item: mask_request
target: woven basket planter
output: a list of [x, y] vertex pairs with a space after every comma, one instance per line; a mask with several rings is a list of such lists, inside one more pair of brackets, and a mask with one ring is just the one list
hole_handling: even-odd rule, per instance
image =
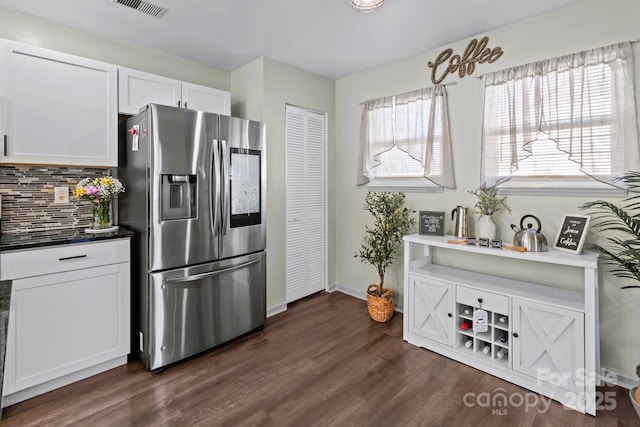
[[[370, 317], [375, 321], [380, 322], [387, 322], [392, 318], [394, 311], [394, 303], [393, 292], [392, 290], [383, 288], [383, 292], [381, 297], [372, 295], [367, 292], [367, 306]], [[378, 288], [378, 285], [370, 285], [369, 288], [374, 287]]]

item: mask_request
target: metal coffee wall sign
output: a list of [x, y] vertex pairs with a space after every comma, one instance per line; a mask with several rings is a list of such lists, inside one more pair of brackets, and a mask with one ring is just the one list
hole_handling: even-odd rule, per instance
[[476, 64], [492, 63], [498, 60], [503, 54], [502, 47], [497, 47], [491, 48], [487, 47], [489, 41], [489, 37], [484, 37], [479, 41], [474, 38], [469, 43], [461, 55], [453, 54], [453, 49], [449, 48], [440, 53], [434, 61], [429, 61], [427, 65], [432, 68], [431, 81], [435, 84], [439, 84], [446, 78], [449, 73], [454, 73], [457, 71], [460, 78], [473, 74], [475, 70]]

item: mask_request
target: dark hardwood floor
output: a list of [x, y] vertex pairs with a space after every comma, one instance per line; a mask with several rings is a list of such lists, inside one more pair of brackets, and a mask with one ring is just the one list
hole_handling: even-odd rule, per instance
[[[391, 322], [380, 324], [369, 320], [365, 302], [337, 292], [332, 294], [321, 293], [289, 305], [288, 311], [268, 319], [266, 328], [209, 352], [170, 367], [160, 374], [150, 373], [137, 361], [4, 409], [1, 426], [51, 426], [66, 425], [89, 426], [250, 426], [258, 425], [290, 426], [411, 426], [639, 426], [640, 422], [628, 398], [628, 391], [619, 387], [606, 387], [598, 390], [613, 394], [616, 409], [599, 411], [597, 417], [579, 414], [552, 401], [547, 409], [548, 400], [519, 387], [426, 350], [408, 344], [402, 340], [402, 315], [396, 313]], [[481, 392], [485, 397], [505, 393], [513, 404], [491, 407], [483, 402]], [[533, 407], [521, 405], [519, 397], [527, 398]]]

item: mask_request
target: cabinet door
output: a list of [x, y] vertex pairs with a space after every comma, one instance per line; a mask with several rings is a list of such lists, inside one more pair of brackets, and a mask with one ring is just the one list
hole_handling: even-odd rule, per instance
[[138, 113], [141, 109], [148, 104], [152, 103], [171, 106], [178, 106], [181, 98], [181, 81], [140, 71], [124, 68], [119, 68], [118, 73], [119, 95], [118, 99], [119, 113], [133, 115]]
[[103, 166], [117, 166], [117, 70], [115, 66], [83, 58], [12, 42], [3, 42], [0, 46], [2, 50], [2, 67], [0, 88], [4, 88], [2, 108], [8, 119], [3, 131], [6, 142], [2, 148], [2, 163], [16, 163]]
[[550, 383], [567, 391], [580, 393], [584, 391], [584, 332], [584, 313], [529, 301], [513, 298], [513, 313], [512, 317], [514, 338], [512, 339], [513, 353], [513, 369], [543, 382]]
[[225, 115], [230, 115], [230, 94], [229, 92], [190, 83], [182, 82], [182, 101], [185, 108]]
[[409, 324], [409, 330], [424, 337], [453, 347], [455, 326], [453, 314], [454, 308], [454, 297], [453, 284], [413, 274], [408, 277], [410, 281], [408, 301], [410, 305]]
[[5, 369], [4, 396], [127, 354], [130, 348], [130, 311], [130, 275], [129, 262], [15, 280], [13, 284]]

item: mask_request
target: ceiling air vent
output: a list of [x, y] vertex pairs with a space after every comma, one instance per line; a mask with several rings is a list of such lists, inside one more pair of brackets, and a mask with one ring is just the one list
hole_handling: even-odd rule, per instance
[[159, 18], [163, 17], [170, 9], [161, 7], [147, 1], [139, 0], [110, 0], [114, 3], [117, 3], [131, 8], [146, 14], [154, 17]]

